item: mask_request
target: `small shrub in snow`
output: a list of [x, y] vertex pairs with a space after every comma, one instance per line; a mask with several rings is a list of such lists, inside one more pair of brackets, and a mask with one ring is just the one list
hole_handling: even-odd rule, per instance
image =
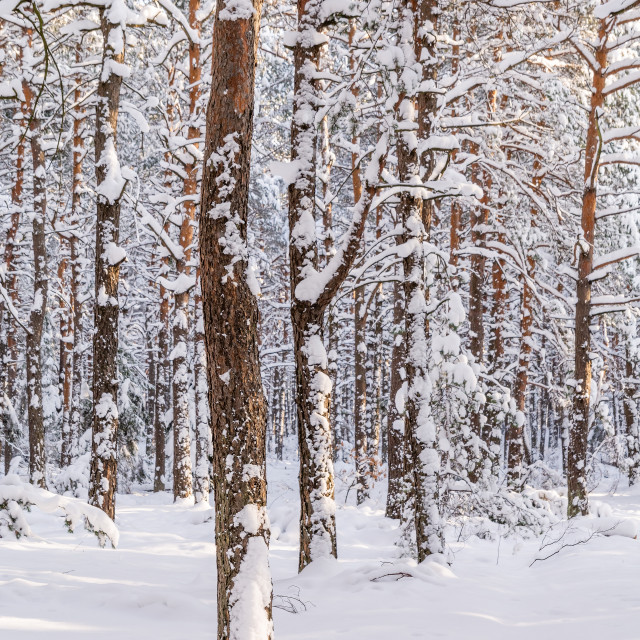
[[30, 536], [31, 530], [23, 512], [30, 511], [33, 506], [46, 513], [55, 513], [61, 510], [64, 514], [66, 527], [72, 532], [81, 524], [87, 531], [95, 533], [102, 547], [108, 539], [114, 549], [117, 545], [119, 536], [118, 529], [110, 518], [101, 510], [75, 498], [65, 496], [61, 496], [22, 481], [20, 477], [14, 474], [6, 476], [0, 480], [0, 538]]
[[458, 538], [467, 538], [474, 535], [484, 539], [496, 539], [500, 537], [511, 536], [522, 538], [531, 538], [541, 536], [551, 527], [563, 519], [566, 509], [566, 498], [559, 491], [535, 489], [526, 486], [521, 492], [511, 491], [505, 488], [494, 490], [479, 490], [471, 491], [460, 488], [450, 491], [447, 496], [446, 505], [447, 520], [458, 532]]
[[21, 500], [4, 499], [0, 503], [0, 538], [11, 537], [12, 534], [18, 539], [25, 535], [29, 535], [30, 531], [29, 527], [24, 515], [24, 509], [29, 510], [30, 505], [25, 503]]
[[61, 494], [71, 495], [80, 498], [84, 498], [88, 495], [90, 463], [90, 451], [81, 455], [70, 464], [62, 469], [53, 477], [52, 484], [56, 491]]

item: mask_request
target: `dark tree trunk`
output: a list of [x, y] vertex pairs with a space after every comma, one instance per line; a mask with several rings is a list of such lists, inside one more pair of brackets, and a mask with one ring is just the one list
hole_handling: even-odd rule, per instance
[[[423, 561], [429, 554], [441, 552], [442, 548], [439, 506], [439, 491], [440, 458], [436, 429], [430, 415], [430, 383], [428, 371], [428, 323], [426, 309], [429, 296], [425, 275], [426, 270], [424, 245], [427, 240], [432, 211], [431, 203], [424, 203], [421, 197], [405, 190], [400, 196], [399, 218], [403, 226], [403, 241], [414, 248], [403, 260], [406, 344], [407, 395], [405, 421], [406, 439], [413, 483], [414, 519], [418, 561]], [[403, 19], [406, 23], [405, 33], [411, 35], [417, 61], [426, 56], [433, 62], [436, 58], [435, 40], [429, 37], [437, 22], [439, 9], [437, 0], [422, 0], [416, 8], [410, 1], [403, 2]], [[428, 174], [431, 158], [420, 158], [409, 133], [398, 136], [397, 152], [400, 181], [405, 184], [422, 178], [421, 165]], [[421, 139], [429, 138], [431, 117], [436, 107], [430, 93], [415, 101], [418, 107], [418, 129]], [[400, 127], [409, 132], [414, 126], [414, 105], [399, 109]], [[424, 78], [435, 82], [436, 67], [433, 63], [423, 68]], [[424, 23], [430, 25], [429, 33], [422, 27]], [[414, 101], [407, 96], [404, 101]]]
[[282, 360], [282, 366], [283, 370], [281, 378], [281, 386], [278, 392], [278, 412], [276, 428], [276, 455], [279, 460], [283, 460], [284, 452], [284, 447], [285, 437], [288, 433], [287, 424], [287, 406], [289, 396], [287, 392], [287, 388], [289, 380], [285, 366], [285, 356], [283, 353]]
[[[60, 317], [59, 370], [59, 390], [61, 398], [61, 410], [62, 442], [60, 462], [62, 466], [68, 466], [71, 461], [71, 454], [73, 443], [71, 428], [71, 414], [72, 408], [71, 403], [73, 368], [73, 351], [72, 310], [61, 298], [59, 308]], [[61, 257], [58, 267], [58, 278], [64, 292], [69, 290], [67, 272], [69, 260], [61, 238], [59, 250]]]
[[517, 412], [515, 422], [506, 430], [506, 440], [508, 444], [507, 471], [508, 483], [513, 486], [519, 485], [523, 469], [525, 452], [524, 437], [524, 429], [527, 412], [526, 408], [528, 376], [532, 347], [532, 327], [533, 323], [532, 308], [532, 301], [533, 293], [527, 278], [523, 278], [523, 287], [520, 320], [520, 329], [521, 335], [518, 365], [514, 387], [514, 398]]
[[284, 420], [285, 404], [286, 400], [285, 385], [285, 370], [284, 353], [282, 363], [278, 363], [274, 365], [273, 388], [273, 404], [271, 409], [274, 446], [275, 453], [278, 460], [283, 460]]
[[[148, 386], [146, 408], [147, 420], [145, 430], [145, 449], [146, 455], [150, 460], [153, 455], [154, 443], [154, 432], [156, 401], [157, 384], [156, 380], [157, 368], [157, 356], [155, 335], [153, 330], [154, 318], [152, 311], [147, 308], [145, 320], [147, 365], [147, 374]], [[150, 290], [154, 290], [154, 284], [149, 282]]]
[[[484, 351], [485, 341], [484, 316], [486, 259], [481, 252], [485, 247], [485, 230], [488, 219], [488, 211], [489, 191], [491, 187], [490, 181], [481, 180], [479, 168], [475, 165], [472, 169], [472, 181], [476, 184], [481, 185], [484, 191], [483, 200], [470, 210], [471, 243], [474, 250], [470, 259], [469, 294], [469, 349], [476, 363], [480, 364], [484, 363], [485, 357]], [[469, 462], [469, 479], [474, 483], [479, 481], [483, 476], [483, 470], [484, 464], [482, 447], [483, 435], [482, 429], [483, 407], [471, 413], [471, 421], [472, 439], [468, 448]], [[478, 153], [478, 148], [472, 145], [472, 153]]]
[[299, 300], [296, 289], [306, 270], [318, 268], [318, 252], [315, 238], [306, 237], [304, 225], [315, 218], [316, 180], [317, 161], [316, 154], [317, 131], [314, 117], [297, 117], [300, 113], [313, 114], [317, 112], [321, 89], [320, 80], [308, 70], [319, 70], [322, 47], [316, 44], [313, 37], [321, 28], [319, 16], [321, 5], [320, 0], [298, 0], [298, 34], [294, 54], [294, 112], [291, 128], [291, 159], [299, 163], [300, 168], [297, 180], [289, 186], [289, 206], [291, 302], [291, 316], [294, 338], [294, 354], [296, 366], [296, 396], [300, 469], [299, 479], [301, 505], [299, 570], [318, 557], [337, 554], [335, 522], [332, 440], [329, 412], [331, 385], [324, 342], [324, 318], [326, 305], [314, 304]]
[[[469, 345], [470, 351], [478, 363], [482, 363], [484, 359], [484, 324], [483, 320], [484, 304], [484, 282], [485, 260], [482, 254], [474, 252], [471, 256], [469, 288]], [[477, 249], [482, 249], [484, 242], [484, 232], [477, 230], [484, 228], [486, 210], [484, 206], [479, 205], [470, 212], [471, 232], [471, 239], [473, 247]], [[480, 182], [476, 175], [474, 182]]]
[[[81, 293], [81, 287], [83, 280], [84, 265], [80, 252], [80, 234], [73, 232], [70, 239], [71, 283], [70, 289], [73, 308], [73, 334], [72, 367], [73, 374], [71, 394], [71, 411], [69, 423], [69, 436], [71, 444], [69, 454], [71, 461], [78, 453], [78, 440], [80, 436], [81, 424], [81, 393], [83, 377], [83, 303]], [[73, 135], [73, 168], [71, 214], [71, 224], [75, 226], [80, 224], [81, 206], [81, 196], [83, 185], [84, 136], [85, 111], [79, 106], [74, 112]], [[76, 78], [78, 86], [74, 92], [74, 102], [79, 103], [82, 96], [79, 87], [81, 80]], [[76, 63], [80, 63], [82, 54], [80, 45], [76, 50]]]
[[[166, 455], [166, 437], [167, 423], [166, 416], [169, 405], [169, 386], [168, 382], [169, 370], [169, 344], [170, 340], [169, 327], [169, 293], [161, 284], [159, 288], [160, 301], [158, 339], [158, 352], [156, 366], [156, 384], [154, 426], [154, 446], [155, 452], [154, 475], [154, 492], [165, 491]], [[168, 271], [168, 257], [163, 257], [163, 274]]]
[[102, 68], [97, 90], [95, 134], [95, 165], [97, 201], [95, 264], [95, 294], [93, 350], [93, 413], [92, 446], [89, 503], [100, 508], [113, 519], [115, 515], [115, 495], [117, 480], [118, 384], [118, 372], [117, 368], [119, 311], [118, 290], [120, 265], [124, 258], [124, 252], [118, 247], [121, 200], [126, 185], [119, 173], [116, 146], [116, 138], [120, 93], [123, 77], [112, 71], [124, 63], [124, 28], [110, 21], [110, 10], [101, 9], [100, 14], [103, 48]]
[[332, 436], [329, 412], [331, 389], [327, 355], [324, 345], [325, 316], [327, 308], [346, 277], [359, 249], [366, 221], [386, 157], [376, 150], [374, 159], [375, 177], [366, 176], [361, 197], [356, 201], [352, 223], [342, 245], [330, 262], [328, 279], [309, 288], [307, 278], [317, 272], [319, 264], [315, 222], [317, 129], [315, 120], [321, 101], [319, 67], [321, 45], [317, 41], [318, 33], [324, 29], [321, 19], [322, 2], [318, 0], [298, 0], [298, 29], [294, 53], [294, 100], [291, 133], [292, 160], [298, 167], [297, 180], [289, 186], [290, 273], [292, 298], [291, 315], [294, 334], [294, 355], [296, 367], [296, 397], [300, 460], [300, 488], [301, 508], [299, 569], [303, 568], [315, 558], [337, 555], [336, 541]]
[[398, 409], [398, 394], [404, 383], [401, 372], [405, 361], [403, 319], [404, 321], [404, 301], [402, 295], [402, 289], [400, 283], [394, 283], [393, 315], [393, 339], [391, 361], [389, 400], [387, 419], [388, 463], [388, 490], [386, 508], [386, 517], [400, 518], [402, 513], [404, 477], [404, 415]]
[[[357, 503], [362, 504], [369, 494], [369, 468], [367, 398], [367, 368], [368, 364], [367, 351], [367, 304], [365, 298], [365, 287], [359, 286], [354, 293], [354, 375], [355, 379], [354, 390], [354, 452], [357, 487]], [[358, 154], [354, 151], [351, 155], [351, 170], [354, 204], [362, 198], [362, 186], [358, 161]], [[351, 48], [350, 63], [351, 70], [355, 73], [356, 65], [353, 53], [353, 39], [355, 32], [355, 23], [352, 22], [349, 37], [349, 43]], [[358, 92], [354, 85], [352, 91], [355, 103], [358, 99]], [[353, 136], [351, 141], [355, 149], [359, 143], [359, 139]]]
[[640, 442], [638, 424], [638, 418], [637, 401], [635, 397], [635, 389], [631, 381], [634, 376], [634, 364], [631, 359], [628, 347], [626, 353], [624, 394], [623, 405], [625, 422], [629, 464], [628, 475], [630, 487], [636, 484], [640, 481]]
[[355, 429], [355, 457], [357, 488], [357, 503], [362, 504], [369, 494], [369, 462], [367, 416], [367, 378], [366, 374], [367, 358], [366, 332], [367, 318], [367, 312], [364, 287], [358, 287], [355, 292], [354, 318], [355, 332], [354, 349], [355, 371], [354, 423]]
[[[371, 315], [373, 328], [370, 332], [370, 345], [368, 350], [372, 355], [372, 382], [369, 406], [369, 457], [370, 469], [374, 479], [378, 476], [381, 463], [381, 452], [384, 460], [386, 456], [386, 437], [383, 436], [382, 423], [383, 366], [384, 353], [383, 318], [383, 287], [380, 283], [376, 288]], [[381, 235], [377, 234], [378, 240]]]
[[[508, 445], [507, 474], [507, 481], [512, 486], [519, 486], [525, 460], [524, 428], [527, 421], [526, 403], [529, 372], [533, 347], [533, 294], [532, 285], [535, 274], [535, 260], [531, 249], [527, 256], [527, 274], [521, 277], [523, 289], [520, 311], [520, 350], [514, 388], [514, 397], [517, 413], [515, 422], [507, 430], [505, 436]], [[540, 161], [536, 158], [533, 165], [534, 173], [533, 183], [535, 187], [539, 187], [542, 177], [540, 173], [541, 167]], [[535, 229], [537, 209], [531, 208], [531, 226]]]
[[[75, 229], [60, 239], [60, 253], [61, 257], [58, 268], [58, 277], [63, 289], [69, 293], [69, 305], [60, 304], [60, 358], [59, 381], [62, 399], [62, 437], [61, 464], [65, 466], [70, 464], [77, 453], [77, 445], [80, 416], [79, 410], [81, 375], [77, 375], [81, 369], [79, 349], [82, 342], [81, 321], [82, 306], [79, 297], [79, 284], [81, 267], [78, 263], [78, 241], [79, 233]], [[69, 227], [79, 227], [80, 202], [82, 183], [82, 170], [84, 154], [84, 139], [83, 133], [84, 110], [77, 105], [73, 110], [73, 154], [71, 208], [69, 220]], [[76, 86], [73, 93], [74, 104], [78, 105], [82, 100], [81, 86], [82, 78], [78, 75], [75, 79]], [[81, 44], [76, 44], [75, 63], [80, 64], [82, 53]], [[63, 244], [67, 238], [69, 254]]]
[[[331, 171], [335, 158], [330, 146], [330, 135], [327, 115], [322, 120], [321, 128], [322, 132], [322, 166], [323, 170], [320, 176], [320, 180], [322, 184], [322, 199], [324, 204], [322, 213], [323, 229], [323, 251], [324, 265], [328, 264], [334, 252], [334, 242], [332, 224], [332, 200], [329, 188]], [[329, 309], [325, 317], [326, 327], [325, 335], [327, 346], [328, 374], [330, 378], [332, 390], [336, 388], [338, 366], [337, 357], [337, 324], [335, 320], [333, 311]], [[341, 440], [336, 430], [337, 423], [338, 397], [334, 392], [329, 398], [329, 421], [332, 428], [332, 460], [336, 461], [341, 445]]]
[[205, 336], [213, 442], [213, 451], [218, 589], [218, 640], [267, 639], [272, 637], [271, 609], [272, 593], [268, 563], [269, 530], [266, 509], [266, 464], [265, 460], [266, 408], [261, 379], [258, 344], [258, 308], [248, 264], [247, 239], [248, 199], [256, 54], [260, 22], [261, 0], [254, 0], [250, 11], [246, 2], [234, 10], [221, 3], [217, 4], [213, 38], [211, 94], [207, 110], [205, 147], [200, 210], [200, 252]]
[[[45, 236], [46, 203], [46, 185], [45, 158], [40, 139], [40, 120], [33, 115], [30, 126], [31, 149], [33, 168], [33, 189], [34, 211], [32, 226], [32, 236], [34, 267], [34, 299], [31, 309], [29, 331], [26, 342], [27, 388], [27, 394], [29, 429], [29, 444], [30, 458], [29, 463], [30, 479], [33, 484], [46, 488], [46, 465], [42, 395], [42, 361], [41, 352], [44, 321], [46, 309], [48, 288], [47, 260]], [[25, 92], [29, 103], [33, 105], [33, 95], [27, 86]]]
[[[171, 353], [173, 394], [173, 434], [174, 438], [173, 473], [173, 490], [174, 500], [190, 498], [193, 494], [191, 460], [191, 422], [190, 418], [188, 349], [189, 345], [189, 291], [176, 293], [173, 326], [173, 349]], [[191, 221], [184, 213], [179, 243], [185, 248], [191, 246], [193, 237]], [[191, 248], [185, 250], [185, 259], [177, 261], [178, 275], [188, 277], [190, 270]]]
[[[1, 392], [4, 392], [3, 413], [4, 459], [4, 470], [6, 475], [9, 471], [10, 463], [15, 453], [15, 445], [18, 433], [18, 425], [14, 423], [13, 417], [15, 413], [14, 403], [17, 395], [18, 361], [18, 347], [17, 324], [9, 316], [6, 332], [6, 347], [2, 363], [5, 378]], [[11, 201], [12, 207], [9, 227], [6, 238], [6, 246], [4, 259], [6, 270], [6, 288], [12, 304], [15, 308], [18, 298], [17, 257], [17, 237], [23, 205], [24, 167], [24, 159], [25, 149], [24, 138], [20, 136], [16, 150], [15, 163], [15, 181], [11, 190]], [[26, 107], [23, 102], [22, 115], [23, 119], [26, 112]], [[22, 61], [22, 54], [20, 50], [18, 61]]]

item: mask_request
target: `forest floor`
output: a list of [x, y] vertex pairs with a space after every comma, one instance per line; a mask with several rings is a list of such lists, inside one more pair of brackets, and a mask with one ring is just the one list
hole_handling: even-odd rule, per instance
[[[398, 558], [398, 524], [384, 517], [382, 489], [364, 507], [354, 507], [352, 491], [345, 505], [348, 476], [338, 476], [338, 530], [339, 560], [316, 563], [297, 575], [297, 484], [295, 464], [269, 465], [270, 516], [272, 523], [271, 565], [273, 570], [275, 634], [278, 640], [377, 640], [427, 638], [490, 640], [640, 639], [640, 541], [624, 536], [596, 536], [577, 546], [560, 548], [558, 554], [530, 565], [540, 554], [540, 539], [487, 541], [476, 538], [452, 544], [455, 561], [450, 567], [428, 562], [420, 566]], [[92, 533], [66, 533], [60, 518], [34, 512], [27, 515], [35, 537], [0, 541], [0, 639], [200, 640], [215, 638], [215, 552], [212, 521], [205, 521], [208, 512], [171, 503], [171, 495], [140, 492], [118, 496], [117, 520], [121, 535], [118, 550], [99, 549]], [[591, 497], [610, 507], [614, 517], [640, 521], [640, 489], [633, 491], [609, 478]]]

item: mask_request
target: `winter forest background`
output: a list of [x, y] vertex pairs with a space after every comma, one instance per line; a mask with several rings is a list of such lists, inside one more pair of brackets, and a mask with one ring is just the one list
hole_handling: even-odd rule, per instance
[[639, 637], [634, 599], [640, 562], [635, 545], [640, 513], [639, 365], [640, 229], [638, 223], [640, 115], [640, 0], [219, 0], [32, 0], [0, 0], [0, 459], [0, 629], [19, 637], [213, 638], [223, 639], [424, 637], [539, 638]]

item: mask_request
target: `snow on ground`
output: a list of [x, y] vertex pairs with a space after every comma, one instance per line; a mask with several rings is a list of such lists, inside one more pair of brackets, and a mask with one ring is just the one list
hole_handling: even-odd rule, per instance
[[[476, 640], [569, 640], [640, 639], [640, 542], [624, 536], [596, 536], [584, 544], [561, 549], [557, 555], [529, 566], [539, 554], [540, 540], [490, 542], [474, 539], [454, 544], [455, 561], [451, 567], [428, 562], [422, 566], [398, 558], [396, 523], [384, 518], [382, 492], [361, 509], [352, 506], [352, 491], [345, 506], [345, 483], [339, 483], [338, 540], [340, 560], [321, 562], [297, 575], [297, 484], [295, 464], [276, 464], [269, 467], [270, 510], [273, 534], [271, 556], [273, 574], [276, 638], [283, 640], [339, 639], [364, 640], [435, 638], [461, 640], [472, 634]], [[97, 548], [95, 537], [87, 532], [68, 534], [55, 517], [34, 512], [27, 515], [36, 538], [0, 541], [0, 638], [13, 640], [42, 639], [196, 640], [215, 637], [215, 564], [212, 523], [186, 505], [172, 505], [170, 494], [139, 493], [118, 496], [117, 508], [120, 542], [117, 550]], [[609, 505], [615, 518], [631, 518], [640, 524], [640, 489], [629, 490], [621, 484], [613, 495], [605, 491], [591, 497]], [[612, 480], [602, 482], [608, 491]]]

